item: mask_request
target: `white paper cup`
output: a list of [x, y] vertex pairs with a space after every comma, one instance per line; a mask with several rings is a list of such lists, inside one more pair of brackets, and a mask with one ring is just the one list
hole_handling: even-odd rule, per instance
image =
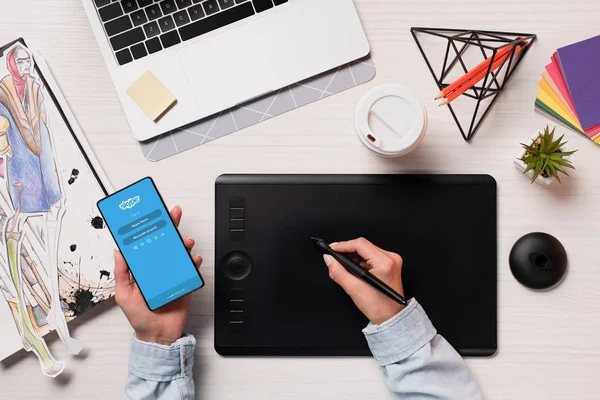
[[408, 88], [394, 84], [387, 84], [376, 87], [367, 93], [360, 101], [357, 107], [355, 121], [356, 131], [362, 143], [373, 152], [385, 157], [399, 157], [409, 153], [415, 149], [424, 138], [427, 128], [427, 114], [424, 104], [416, 94]]

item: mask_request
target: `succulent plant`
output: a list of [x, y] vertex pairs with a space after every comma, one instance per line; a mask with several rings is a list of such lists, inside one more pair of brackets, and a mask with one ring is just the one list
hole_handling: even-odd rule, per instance
[[575, 169], [570, 160], [566, 158], [578, 151], [563, 151], [563, 147], [567, 142], [563, 142], [564, 135], [554, 140], [555, 128], [551, 131], [547, 125], [543, 132], [529, 145], [521, 143], [526, 152], [521, 159], [526, 165], [525, 173], [533, 170], [532, 183], [540, 176], [547, 177], [554, 177], [560, 182], [559, 172], [567, 176], [566, 168]]

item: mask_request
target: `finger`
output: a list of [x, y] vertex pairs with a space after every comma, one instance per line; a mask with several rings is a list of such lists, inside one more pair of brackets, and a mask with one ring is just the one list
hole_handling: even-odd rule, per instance
[[114, 249], [114, 257], [115, 261], [114, 274], [115, 279], [116, 291], [119, 294], [124, 294], [131, 289], [130, 273], [127, 265], [120, 251]]
[[198, 254], [192, 256], [192, 259], [197, 268], [199, 268], [201, 265], [203, 261], [203, 258]]
[[364, 260], [360, 257], [357, 253], [346, 253], [346, 256], [352, 260], [357, 263], [359, 263]]
[[368, 262], [364, 260], [356, 253], [351, 253], [346, 255], [357, 264], [361, 266], [363, 268], [367, 270], [371, 270], [373, 267]]
[[195, 240], [193, 238], [189, 237], [188, 237], [184, 239], [184, 244], [186, 248], [190, 251], [191, 251], [195, 244]]
[[371, 265], [366, 261], [363, 260], [358, 263], [362, 268], [363, 268], [368, 271], [369, 271], [373, 269], [373, 266]]
[[349, 272], [338, 262], [332, 257], [328, 255], [324, 255], [323, 257], [326, 264], [329, 270], [329, 274], [330, 278], [344, 289], [346, 293], [352, 296], [356, 289], [356, 288], [365, 283], [358, 278]]
[[402, 267], [403, 261], [402, 257], [398, 254], [393, 252], [385, 251], [383, 252], [388, 255], [390, 259], [392, 259], [397, 266], [398, 264], [401, 268]]
[[330, 247], [335, 251], [343, 253], [356, 253], [371, 266], [376, 266], [389, 258], [385, 251], [376, 246], [364, 238], [359, 238], [351, 241], [335, 243]]
[[177, 205], [170, 211], [170, 215], [173, 221], [175, 226], [178, 227], [181, 221], [182, 215], [182, 211], [181, 207]]
[[346, 253], [346, 256], [354, 262], [359, 265], [363, 268], [367, 270], [371, 270], [373, 267], [361, 257], [356, 253]]

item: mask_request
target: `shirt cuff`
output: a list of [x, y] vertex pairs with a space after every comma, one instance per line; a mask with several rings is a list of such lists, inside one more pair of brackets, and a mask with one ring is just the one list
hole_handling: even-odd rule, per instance
[[363, 331], [371, 351], [374, 357], [378, 362], [380, 366], [384, 366], [396, 363], [409, 357], [432, 340], [437, 333], [431, 322], [423, 309], [414, 298], [408, 301], [408, 306], [392, 318], [379, 325], [370, 323]]
[[171, 381], [185, 376], [192, 377], [193, 364], [196, 341], [194, 337], [190, 335], [185, 335], [169, 346], [145, 342], [138, 340], [134, 334], [131, 341], [131, 350], [129, 364], [129, 369], [132, 374], [140, 378], [147, 380], [160, 382], [165, 381]]

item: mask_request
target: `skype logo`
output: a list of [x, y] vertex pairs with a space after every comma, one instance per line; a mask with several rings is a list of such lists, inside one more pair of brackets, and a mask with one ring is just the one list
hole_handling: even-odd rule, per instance
[[140, 202], [140, 196], [136, 196], [123, 201], [119, 204], [119, 208], [122, 210], [126, 210], [131, 209]]

